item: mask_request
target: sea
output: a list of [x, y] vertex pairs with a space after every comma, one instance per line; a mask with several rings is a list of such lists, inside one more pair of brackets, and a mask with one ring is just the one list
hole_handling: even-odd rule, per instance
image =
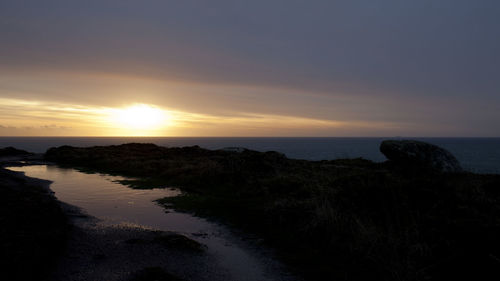
[[451, 152], [460, 162], [465, 169], [472, 172], [481, 173], [500, 174], [500, 138], [418, 138], [364, 137], [330, 137], [326, 138], [306, 137], [0, 137], [0, 147], [10, 146], [36, 153], [44, 153], [48, 148], [66, 145], [84, 147], [92, 146], [113, 145], [136, 142], [137, 143], [152, 143], [162, 146], [171, 147], [196, 145], [209, 149], [220, 149], [230, 147], [240, 147], [260, 151], [278, 151], [290, 158], [312, 160], [328, 160], [344, 158], [363, 158], [378, 162], [386, 161], [385, 156], [379, 152], [380, 143], [387, 139], [410, 139], [423, 141], [437, 145]]

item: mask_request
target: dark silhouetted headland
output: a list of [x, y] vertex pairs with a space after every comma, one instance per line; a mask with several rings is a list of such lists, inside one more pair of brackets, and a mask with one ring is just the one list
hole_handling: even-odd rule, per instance
[[17, 149], [13, 147], [6, 147], [4, 148], [0, 148], [0, 157], [7, 157], [24, 156], [31, 155], [34, 154], [26, 151]]

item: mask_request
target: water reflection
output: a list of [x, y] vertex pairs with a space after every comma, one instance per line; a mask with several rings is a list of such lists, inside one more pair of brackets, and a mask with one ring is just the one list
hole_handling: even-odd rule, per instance
[[156, 189], [146, 192], [139, 190], [134, 190], [113, 182], [124, 178], [99, 174], [85, 174], [72, 169], [62, 169], [54, 166], [38, 165], [15, 168], [10, 168], [13, 170], [23, 171], [29, 176], [47, 179], [53, 181], [51, 188], [55, 193], [56, 197], [61, 201], [81, 207], [89, 214], [100, 218], [109, 223], [125, 222], [130, 223], [137, 223], [148, 221], [153, 225], [155, 220], [151, 220], [151, 216], [158, 216], [162, 214], [156, 210], [160, 206], [154, 206], [151, 201], [160, 197], [177, 195], [180, 191], [167, 189]]
[[72, 169], [66, 169], [48, 165], [32, 165], [34, 166], [10, 167], [10, 170], [25, 172], [27, 176], [54, 181], [50, 187], [59, 200], [80, 207], [88, 214], [103, 220], [103, 224], [126, 224], [182, 233], [191, 238], [207, 245], [209, 252], [218, 262], [236, 280], [277, 280], [277, 276], [270, 276], [265, 268], [277, 266], [272, 258], [264, 257], [262, 251], [251, 247], [235, 237], [224, 227], [190, 215], [173, 211], [166, 213], [164, 209], [152, 201], [163, 197], [180, 195], [180, 190], [171, 188], [139, 189], [133, 189], [119, 183], [117, 181], [130, 179], [122, 177], [95, 173], [91, 174], [85, 173]]

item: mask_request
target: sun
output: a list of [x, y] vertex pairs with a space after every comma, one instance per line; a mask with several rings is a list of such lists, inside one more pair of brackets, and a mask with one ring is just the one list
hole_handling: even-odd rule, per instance
[[157, 107], [145, 104], [137, 104], [121, 109], [114, 109], [111, 114], [111, 120], [114, 124], [124, 129], [137, 130], [141, 131], [144, 130], [157, 130], [162, 128], [166, 126], [168, 122], [168, 113], [164, 110]]

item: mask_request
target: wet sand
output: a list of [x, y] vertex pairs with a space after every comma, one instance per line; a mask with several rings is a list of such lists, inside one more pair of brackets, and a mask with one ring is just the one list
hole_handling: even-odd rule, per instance
[[98, 280], [127, 280], [132, 277], [134, 273], [148, 267], [160, 267], [171, 274], [187, 280], [233, 280], [230, 276], [219, 270], [204, 252], [188, 246], [176, 245], [166, 245], [160, 242], [157, 238], [171, 233], [162, 232], [131, 225], [104, 225], [96, 218], [84, 215], [78, 208], [64, 204], [65, 213], [70, 217], [73, 225], [66, 249], [53, 276], [53, 280], [69, 281]]

